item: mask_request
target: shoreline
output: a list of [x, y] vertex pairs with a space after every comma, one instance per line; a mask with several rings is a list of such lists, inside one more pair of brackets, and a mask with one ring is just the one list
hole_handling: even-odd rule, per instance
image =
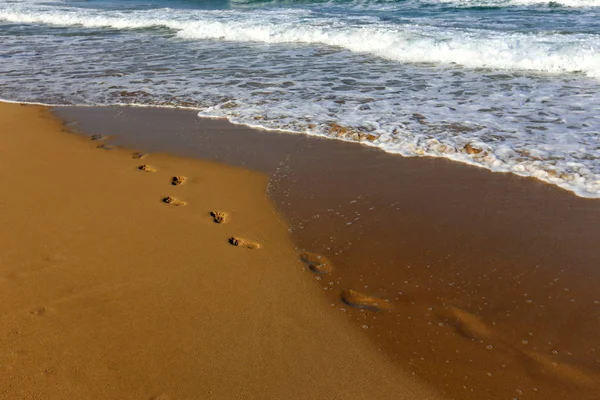
[[[16, 101], [0, 99], [0, 102], [12, 104], [23, 104], [47, 107], [54, 110], [65, 109], [98, 109], [131, 108], [194, 112], [199, 120], [214, 120], [253, 131], [262, 131], [271, 133], [301, 135], [316, 139], [336, 140], [348, 143], [370, 147], [391, 155], [408, 158], [426, 158], [439, 159], [472, 167], [480, 168], [492, 173], [511, 174], [518, 177], [535, 180], [560, 189], [580, 198], [589, 199], [600, 199], [600, 193], [593, 193], [574, 188], [565, 183], [553, 181], [559, 177], [555, 172], [543, 170], [537, 171], [537, 175], [533, 174], [527, 174], [507, 168], [495, 169], [488, 165], [481, 164], [475, 161], [479, 156], [473, 159], [467, 159], [459, 157], [462, 151], [450, 152], [445, 155], [435, 154], [420, 154], [406, 155], [400, 152], [391, 152], [375, 144], [369, 144], [369, 140], [352, 138], [352, 133], [366, 135], [361, 132], [354, 132], [350, 129], [334, 123], [331, 127], [331, 132], [339, 132], [336, 136], [288, 130], [235, 122], [231, 121], [228, 117], [218, 116], [199, 116], [201, 109], [196, 107], [137, 104], [126, 103], [109, 105], [66, 105]], [[442, 148], [446, 145], [437, 142], [436, 146]], [[475, 156], [483, 149], [476, 149]], [[547, 177], [539, 176], [546, 173]], [[465, 154], [471, 154], [468, 150]], [[484, 156], [487, 151], [483, 150]]]
[[[580, 399], [595, 399], [598, 388], [589, 382], [600, 381], [599, 341], [596, 336], [600, 314], [600, 301], [594, 293], [600, 282], [600, 253], [595, 242], [600, 235], [600, 204], [534, 179], [497, 173], [441, 159], [405, 158], [351, 143], [265, 131], [256, 131], [220, 120], [201, 120], [193, 112], [102, 108], [80, 110], [75, 108], [59, 111], [65, 119], [76, 122], [75, 128], [90, 133], [114, 133], [115, 144], [217, 161], [270, 174], [268, 193], [289, 225], [298, 251], [324, 255], [331, 263], [331, 272], [313, 278], [337, 311], [355, 324], [385, 355], [387, 359], [428, 382], [446, 396], [478, 400], [482, 395], [503, 398], [521, 392], [554, 400], [577, 394]], [[392, 309], [374, 313], [367, 304], [348, 306], [340, 297], [344, 290], [355, 290], [373, 302], [389, 301]]]
[[[374, 346], [330, 308], [307, 276], [282, 222], [265, 196], [267, 177], [261, 173], [201, 160], [152, 153], [143, 159], [132, 158], [132, 151], [67, 133], [64, 125], [42, 107], [0, 104], [4, 143], [0, 151], [0, 182], [10, 195], [2, 197], [0, 219], [0, 331], [3, 344], [0, 348], [1, 392], [5, 398], [171, 399], [291, 398], [434, 399], [439, 397], [419, 380], [386, 361]], [[210, 211], [227, 211], [227, 222], [216, 225]], [[187, 203], [183, 207], [162, 201], [167, 195]], [[171, 185], [173, 175], [187, 178], [181, 186]], [[230, 237], [243, 238], [237, 248], [231, 244]], [[156, 170], [138, 170], [143, 163]]]

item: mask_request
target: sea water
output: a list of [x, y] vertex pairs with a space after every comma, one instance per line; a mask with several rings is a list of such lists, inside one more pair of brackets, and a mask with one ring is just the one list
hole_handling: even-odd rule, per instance
[[401, 155], [444, 157], [497, 171], [535, 177], [584, 197], [600, 198], [600, 0], [355, 0], [345, 1], [275, 0], [271, 1], [231, 0], [0, 0], [0, 99], [54, 105], [127, 105], [195, 108], [201, 117], [226, 118], [233, 122], [261, 128], [332, 137], [343, 140], [355, 141]]

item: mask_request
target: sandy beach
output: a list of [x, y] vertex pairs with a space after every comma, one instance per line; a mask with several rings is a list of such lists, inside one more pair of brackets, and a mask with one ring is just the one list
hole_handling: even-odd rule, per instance
[[294, 248], [285, 225], [265, 195], [267, 175], [208, 161], [152, 154], [140, 159], [131, 151], [66, 133], [64, 126], [43, 107], [1, 104], [0, 184], [4, 193], [0, 201], [0, 398], [7, 399], [259, 399], [434, 399], [439, 397], [420, 380], [387, 360], [372, 342], [330, 306]]
[[600, 400], [600, 0], [0, 0], [0, 302], [0, 400], [193, 400], [200, 399], [429, 400]]
[[0, 148], [0, 182], [6, 194], [0, 201], [0, 399], [281, 399], [443, 399], [597, 399], [600, 372], [597, 335], [600, 300], [597, 295], [599, 251], [593, 242], [598, 236], [600, 212], [595, 200], [584, 199], [537, 181], [438, 160], [403, 158], [349, 143], [248, 129], [219, 120], [201, 120], [189, 111], [122, 108], [48, 108], [1, 103], [0, 112], [3, 144]]
[[325, 258], [305, 257], [305, 263], [314, 273], [314, 282], [333, 307], [376, 345], [390, 362], [426, 381], [447, 398], [472, 399], [491, 398], [597, 399], [600, 370], [599, 343], [600, 301], [598, 297], [600, 250], [596, 243], [600, 233], [600, 207], [596, 200], [577, 197], [567, 191], [534, 180], [430, 158], [406, 158], [351, 143], [283, 133], [258, 131], [216, 119], [199, 119], [193, 111], [133, 108], [86, 108], [68, 107], [53, 110], [73, 128], [85, 134], [114, 134], [110, 142], [147, 151], [167, 150], [173, 154], [223, 162], [262, 172], [270, 177], [267, 192], [290, 229], [297, 252], [317, 253]]

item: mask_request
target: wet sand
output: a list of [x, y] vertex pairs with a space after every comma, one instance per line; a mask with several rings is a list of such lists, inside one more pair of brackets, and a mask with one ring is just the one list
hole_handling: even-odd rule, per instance
[[154, 154], [146, 155], [116, 147], [102, 138], [66, 134], [63, 125], [41, 107], [0, 104], [0, 184], [4, 192], [0, 199], [0, 399], [163, 399], [351, 399], [433, 399], [440, 398], [417, 378], [386, 360], [371, 342], [330, 306], [303, 266], [284, 225], [265, 195], [268, 175], [212, 162]]
[[89, 108], [58, 110], [59, 114], [76, 123], [75, 128], [88, 132], [116, 134], [115, 142], [150, 150], [160, 150], [247, 167], [270, 175], [268, 193], [291, 228], [297, 251], [325, 257], [326, 263], [303, 262], [308, 274], [314, 274], [315, 286], [321, 288], [333, 309], [349, 320], [385, 354], [386, 358], [433, 385], [451, 399], [597, 399], [600, 393], [600, 297], [597, 291], [600, 284], [600, 201], [579, 198], [563, 190], [532, 179], [496, 173], [439, 159], [404, 158], [354, 144], [282, 133], [258, 132], [217, 120], [199, 120], [193, 112], [178, 110]]

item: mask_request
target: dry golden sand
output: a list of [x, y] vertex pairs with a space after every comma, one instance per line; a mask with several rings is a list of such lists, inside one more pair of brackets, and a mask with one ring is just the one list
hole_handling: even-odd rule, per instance
[[[181, 159], [153, 154], [141, 161], [125, 150], [97, 148], [99, 143], [65, 133], [61, 124], [40, 107], [0, 104], [0, 184], [3, 190], [0, 199], [0, 399], [172, 399], [433, 399], [438, 397], [418, 381], [389, 364], [361, 334], [331, 310], [304, 270], [283, 226], [265, 196], [266, 175], [198, 160]], [[228, 241], [232, 236], [260, 244], [260, 248], [234, 247]], [[228, 216], [226, 224], [215, 224], [209, 212], [222, 209]], [[161, 201], [167, 196], [186, 202], [184, 207], [174, 207]], [[185, 185], [172, 186], [172, 176], [187, 176]], [[137, 169], [147, 162], [157, 171], [149, 174]]]

